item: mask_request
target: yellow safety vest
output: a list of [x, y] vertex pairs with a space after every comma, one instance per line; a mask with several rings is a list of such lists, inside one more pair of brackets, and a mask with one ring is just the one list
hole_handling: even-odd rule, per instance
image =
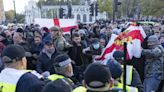
[[4, 83], [0, 82], [0, 92], [15, 92], [16, 90], [16, 84], [14, 84]]
[[72, 91], [75, 92], [86, 92], [87, 90], [85, 87], [81, 86], [80, 86], [76, 88]]
[[23, 70], [26, 72], [32, 72], [34, 70]]
[[[49, 80], [54, 81], [58, 79], [66, 78], [64, 76], [55, 74], [51, 75], [48, 77]], [[69, 81], [67, 82], [73, 83], [73, 81], [71, 79], [67, 78], [66, 79]]]
[[59, 79], [64, 78], [65, 78], [65, 77], [61, 75], [54, 74], [52, 75], [51, 75], [47, 78], [52, 81]]
[[[133, 74], [132, 76], [133, 70], [133, 66], [127, 65], [126, 68], [127, 68], [126, 71], [126, 85], [131, 85], [132, 79]], [[123, 75], [122, 73], [121, 79], [121, 83], [123, 83]], [[123, 67], [123, 66], [122, 65], [122, 67]]]
[[[18, 84], [14, 83], [16, 84], [13, 83], [1, 82], [0, 83], [0, 92], [15, 92], [16, 90], [16, 85]], [[21, 75], [22, 76], [27, 72], [25, 72]], [[11, 75], [11, 77], [12, 77], [12, 76]], [[20, 77], [20, 78], [21, 78], [22, 77]], [[18, 80], [19, 82], [19, 79]]]
[[[138, 92], [138, 88], [133, 87], [129, 86], [126, 86], [126, 88], [127, 92]], [[113, 86], [112, 88], [116, 88], [123, 89], [123, 84], [122, 83], [118, 83], [118, 84]]]

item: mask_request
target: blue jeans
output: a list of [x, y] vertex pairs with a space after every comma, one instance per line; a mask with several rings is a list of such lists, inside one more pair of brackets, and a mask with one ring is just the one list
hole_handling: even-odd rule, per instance
[[154, 92], [158, 89], [160, 82], [161, 81], [155, 78], [156, 77], [151, 77], [149, 78], [145, 78], [143, 85], [144, 87], [144, 92]]

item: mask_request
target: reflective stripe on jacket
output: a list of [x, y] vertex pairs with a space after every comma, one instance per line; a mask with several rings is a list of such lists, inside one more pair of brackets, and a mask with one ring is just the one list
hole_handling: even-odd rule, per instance
[[2, 71], [0, 74], [0, 92], [15, 92], [16, 90], [16, 88], [17, 84], [20, 79], [26, 72], [21, 70], [18, 70], [10, 68], [6, 68], [3, 70]]
[[[127, 65], [126, 68], [127, 68], [126, 71], [126, 85], [131, 85], [132, 81], [133, 73], [132, 75], [133, 71], [133, 66]], [[123, 74], [121, 77], [121, 83], [123, 83]], [[123, 67], [123, 66], [122, 65], [122, 67]]]
[[81, 86], [80, 86], [76, 88], [72, 91], [75, 92], [87, 92], [87, 89], [85, 87]]
[[[127, 92], [138, 92], [138, 89], [134, 87], [128, 86], [126, 86], [126, 88]], [[112, 88], [114, 89], [115, 88], [123, 89], [123, 84], [122, 83], [118, 83], [118, 84], [113, 86]]]

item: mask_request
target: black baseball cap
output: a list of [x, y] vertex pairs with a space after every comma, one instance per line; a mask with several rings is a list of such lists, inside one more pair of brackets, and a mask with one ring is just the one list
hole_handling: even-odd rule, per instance
[[20, 59], [21, 59], [26, 56], [26, 53], [23, 47], [19, 45], [12, 44], [12, 45], [7, 46], [2, 52], [2, 61], [5, 63], [12, 63], [14, 59], [17, 61]]
[[118, 61], [119, 62], [124, 60], [124, 52], [122, 51], [115, 51], [113, 54], [114, 59]]
[[113, 59], [109, 59], [106, 64], [108, 67], [112, 75], [112, 78], [116, 79], [121, 77], [123, 71], [121, 66], [117, 61]]
[[53, 41], [51, 40], [46, 40], [44, 43], [44, 45], [53, 45]]
[[72, 92], [72, 88], [66, 80], [62, 78], [63, 79], [58, 79], [54, 81], [50, 82], [44, 87], [43, 92]]
[[90, 64], [87, 68], [84, 73], [84, 80], [86, 84], [87, 89], [91, 91], [108, 91], [109, 89], [109, 80], [111, 80], [111, 74], [108, 67], [105, 65], [98, 63], [94, 63]]

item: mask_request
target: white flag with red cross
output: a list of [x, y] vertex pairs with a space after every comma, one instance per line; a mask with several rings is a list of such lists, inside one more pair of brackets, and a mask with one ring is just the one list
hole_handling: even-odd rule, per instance
[[50, 28], [54, 26], [58, 26], [62, 29], [64, 33], [69, 33], [72, 28], [76, 28], [74, 29], [78, 28], [78, 25], [76, 20], [72, 19], [42, 19], [39, 18], [35, 19], [34, 25], [35, 24], [39, 24], [41, 28], [42, 27], [46, 27]]

